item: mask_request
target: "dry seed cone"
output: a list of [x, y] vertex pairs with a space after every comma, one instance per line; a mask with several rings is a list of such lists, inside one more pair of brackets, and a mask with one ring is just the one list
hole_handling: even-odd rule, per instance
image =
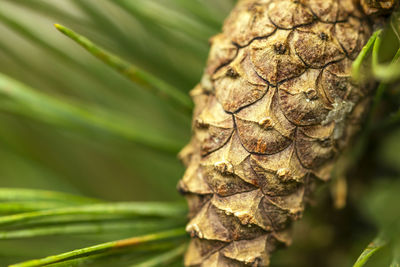
[[179, 184], [180, 190], [186, 195], [190, 209], [190, 221], [186, 229], [193, 237], [185, 258], [185, 266], [223, 267], [228, 266], [268, 266], [270, 253], [278, 247], [290, 244], [290, 224], [301, 217], [308, 197], [318, 181], [327, 181], [340, 152], [347, 146], [358, 129], [370, 100], [371, 86], [356, 85], [351, 79], [351, 65], [371, 34], [370, 25], [359, 3], [349, 0], [257, 0], [244, 0], [239, 3], [225, 23], [223, 32], [211, 39], [212, 46], [207, 68], [202, 81], [191, 93], [196, 105], [193, 120], [193, 135], [191, 143], [181, 152], [181, 156], [188, 169]]

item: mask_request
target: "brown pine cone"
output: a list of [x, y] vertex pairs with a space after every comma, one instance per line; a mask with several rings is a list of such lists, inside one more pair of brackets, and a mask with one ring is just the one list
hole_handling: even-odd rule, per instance
[[378, 15], [386, 14], [390, 13], [395, 7], [395, 6], [399, 4], [397, 0], [361, 0], [361, 4], [365, 14], [370, 15], [375, 15], [380, 14]]
[[357, 3], [351, 0], [241, 0], [225, 23], [222, 33], [211, 39], [212, 45], [207, 67], [202, 82], [191, 93], [196, 105], [193, 120], [193, 136], [191, 142], [181, 153], [181, 157], [187, 166], [187, 170], [178, 187], [186, 195], [190, 209], [190, 219], [187, 230], [193, 237], [185, 258], [185, 266], [223, 267], [228, 266], [268, 266], [270, 253], [278, 247], [291, 244], [289, 231], [291, 223], [301, 217], [308, 197], [318, 181], [327, 181], [340, 152], [347, 147], [357, 131], [370, 102], [371, 86], [359, 85], [353, 82], [350, 76], [352, 63], [372, 33], [369, 22]]

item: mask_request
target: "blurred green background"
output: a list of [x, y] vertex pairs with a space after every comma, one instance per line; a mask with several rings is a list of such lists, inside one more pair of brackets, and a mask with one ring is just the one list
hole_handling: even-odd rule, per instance
[[[188, 5], [188, 0], [174, 1], [157, 1], [139, 0], [135, 1], [73, 0], [15, 0], [9, 1], [1, 0], [0, 5], [0, 71], [40, 91], [59, 99], [77, 102], [96, 111], [99, 116], [110, 111], [124, 117], [124, 127], [165, 137], [182, 146], [190, 139], [190, 118], [177, 112], [162, 100], [143, 90], [100, 62], [56, 30], [52, 24], [59, 23], [69, 27], [86, 36], [98, 44], [164, 80], [186, 93], [199, 81], [206, 59], [208, 48], [208, 38], [219, 30], [221, 22], [232, 6], [232, 1], [202, 1]], [[53, 125], [45, 122], [42, 118], [21, 116], [15, 106], [0, 105], [0, 186], [48, 189], [70, 192], [111, 200], [176, 200], [180, 198], [174, 188], [184, 170], [175, 153], [162, 152], [138, 145], [134, 142], [93, 129], [84, 132], [69, 125]], [[1, 102], [9, 101], [2, 98]]]
[[[6, 85], [0, 92], [0, 187], [16, 187], [53, 190], [113, 201], [184, 201], [176, 190], [176, 184], [185, 170], [175, 155], [190, 139], [190, 117], [170, 106], [167, 102], [136, 85], [95, 58], [54, 28], [53, 23], [60, 23], [87, 37], [94, 42], [164, 81], [186, 94], [200, 80], [208, 54], [208, 38], [220, 31], [222, 23], [234, 4], [232, 0], [0, 0], [0, 72], [31, 87], [34, 91], [56, 101], [82, 107], [81, 115], [89, 114], [118, 128], [115, 132], [78, 119], [49, 106], [46, 101], [37, 101], [29, 96], [21, 95], [23, 101], [8, 93]], [[351, 266], [363, 250], [380, 232], [384, 232], [389, 244], [379, 251], [366, 266], [395, 266], [399, 261], [400, 212], [400, 126], [398, 116], [383, 128], [378, 122], [396, 112], [400, 104], [398, 78], [391, 81], [375, 114], [374, 127], [362, 154], [348, 173], [348, 199], [346, 208], [337, 211], [334, 207], [330, 184], [322, 186], [316, 195], [313, 207], [308, 210], [303, 221], [295, 225], [295, 241], [291, 248], [279, 252], [273, 257], [274, 266], [333, 266]], [[0, 241], [0, 265], [48, 255], [113, 239], [126, 237], [126, 233], [113, 233], [106, 235], [87, 235]], [[395, 26], [385, 34], [383, 60], [389, 61], [399, 46], [398, 26]], [[150, 148], [135, 139], [136, 133], [167, 144], [169, 149]], [[5, 79], [0, 75], [0, 83]]]
[[[176, 184], [185, 170], [177, 157], [177, 153], [190, 139], [190, 117], [177, 111], [161, 99], [142, 89], [89, 54], [54, 28], [53, 23], [60, 23], [84, 35], [101, 46], [165, 81], [185, 93], [194, 87], [202, 73], [208, 53], [208, 38], [219, 31], [221, 23], [232, 7], [233, 1], [228, 0], [218, 1], [211, 0], [203, 1], [171, 0], [151, 1], [145, 0], [125, 1], [87, 0], [0, 0], [0, 72], [62, 102], [66, 101], [86, 108], [102, 119], [112, 113], [122, 129], [162, 138], [176, 144], [173, 151], [162, 151], [142, 145], [121, 134], [113, 134], [94, 127], [83, 127], [68, 120], [59, 122], [57, 114], [52, 118], [52, 110], [45, 114], [27, 112], [23, 103], [19, 103], [2, 91], [0, 98], [0, 187], [16, 187], [53, 190], [83, 195], [111, 201], [160, 201], [183, 200], [176, 190]], [[24, 240], [0, 240], [0, 266], [74, 249], [116, 239], [130, 237], [129, 232], [111, 234], [47, 237]], [[46, 103], [35, 103], [38, 109], [47, 109]]]

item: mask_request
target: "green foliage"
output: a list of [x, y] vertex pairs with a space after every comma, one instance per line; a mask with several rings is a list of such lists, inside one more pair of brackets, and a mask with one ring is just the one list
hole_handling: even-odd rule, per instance
[[[388, 206], [389, 203], [400, 203], [400, 198], [396, 195], [400, 192], [400, 188], [394, 184], [380, 189], [376, 184], [368, 194], [368, 198], [363, 202], [362, 210], [367, 210], [367, 214], [382, 233], [365, 248], [353, 266], [358, 267], [364, 266], [373, 255], [389, 243], [394, 243], [393, 264], [397, 264], [397, 251], [400, 241], [398, 237], [400, 234], [400, 215], [397, 208], [392, 209], [388, 208], [396, 205]], [[371, 52], [371, 70], [376, 80], [381, 81], [374, 96], [369, 118], [367, 121], [364, 131], [358, 143], [365, 147], [367, 140], [371, 134], [373, 125], [373, 119], [380, 105], [391, 82], [398, 80], [400, 77], [398, 62], [400, 55], [400, 40], [398, 37], [396, 45], [392, 45], [397, 51], [389, 63], [384, 65], [379, 62], [383, 39], [382, 36], [384, 32], [387, 35], [391, 33], [399, 37], [398, 33], [399, 27], [393, 22], [398, 20], [400, 14], [395, 14], [391, 19], [391, 29], [379, 30], [373, 34], [353, 65], [353, 74], [356, 79], [360, 79], [360, 72], [361, 66], [365, 63], [368, 53]], [[395, 115], [382, 124], [386, 127], [391, 124], [395, 124], [398, 120]], [[365, 152], [362, 148], [358, 153]]]
[[[10, 96], [1, 98], [0, 139], [2, 146], [8, 149], [0, 152], [2, 177], [9, 176], [0, 185], [5, 186], [33, 187], [62, 190], [111, 199], [136, 199], [175, 200], [180, 198], [175, 189], [176, 182], [183, 172], [183, 167], [174, 155], [188, 140], [190, 132], [190, 119], [180, 111], [176, 111], [161, 99], [154, 98], [139, 85], [131, 83], [108, 69], [52, 29], [52, 24], [58, 22], [74, 28], [106, 49], [133, 63], [139, 72], [149, 74], [159, 82], [148, 84], [153, 88], [172, 88], [177, 99], [181, 99], [186, 107], [191, 104], [187, 94], [197, 81], [202, 71], [207, 54], [207, 43], [196, 41], [171, 28], [160, 25], [160, 21], [154, 23], [159, 35], [150, 32], [147, 23], [141, 18], [131, 16], [131, 12], [123, 9], [115, 1], [76, 1], [64, 0], [61, 5], [46, 0], [18, 1], [2, 1], [0, 15], [1, 29], [3, 36], [0, 46], [1, 72], [5, 73], [7, 82], [13, 81], [10, 77], [17, 78], [24, 88], [35, 88], [26, 93], [45, 101], [32, 106]], [[208, 2], [195, 4], [205, 10], [214, 5], [214, 20], [220, 24], [232, 4]], [[208, 23], [198, 22], [195, 16], [188, 12], [189, 5], [171, 5], [170, 11], [183, 17], [199, 27]], [[83, 118], [88, 108], [91, 117], [90, 122]], [[152, 4], [159, 7], [166, 4], [156, 1]], [[208, 34], [216, 33], [219, 27], [215, 26]], [[35, 24], [30, 23], [29, 15], [35, 20]], [[173, 154], [158, 153], [160, 149]], [[12, 159], [12, 165], [4, 161]], [[185, 28], [183, 23], [179, 29]]]
[[379, 31], [375, 31], [369, 39], [366, 45], [365, 45], [356, 59], [353, 63], [353, 78], [358, 81], [362, 78], [360, 77], [361, 73], [361, 68], [369, 52], [371, 51], [378, 36], [381, 34], [382, 30], [377, 30]]
[[[32, 260], [11, 266], [44, 266], [55, 263], [71, 264], [74, 260], [74, 265], [79, 266], [97, 258], [102, 260], [106, 256], [111, 258], [126, 248], [131, 253], [137, 251], [149, 253], [154, 250], [157, 256], [151, 259], [143, 259], [143, 266], [154, 266], [158, 263], [172, 261], [179, 257], [183, 252], [186, 235], [184, 230], [185, 218], [187, 211], [185, 206], [179, 203], [140, 203], [136, 202], [122, 203], [104, 203], [98, 200], [90, 199], [73, 195], [48, 191], [19, 189], [10, 189], [4, 188], [0, 190], [1, 195], [0, 206], [15, 204], [15, 199], [31, 206], [32, 211], [27, 211], [25, 205], [15, 206], [13, 210], [0, 209], [6, 214], [0, 216], [0, 241], [43, 237], [48, 236], [60, 236], [69, 237], [73, 235], [92, 235], [96, 237], [108, 234], [134, 237], [111, 242], [107, 242], [36, 260]], [[178, 244], [179, 249], [170, 249]]]
[[41, 259], [33, 260], [21, 263], [10, 265], [10, 267], [26, 267], [45, 266], [50, 264], [57, 263], [71, 259], [75, 259], [83, 257], [86, 257], [97, 254], [130, 247], [134, 247], [138, 246], [142, 244], [146, 244], [154, 241], [161, 240], [169, 239], [179, 237], [185, 234], [185, 230], [181, 228], [182, 229], [173, 230], [151, 234], [143, 236], [137, 237], [121, 240], [104, 243], [89, 247], [75, 250], [70, 252], [64, 253], [57, 255], [51, 256]]
[[182, 145], [177, 141], [169, 140], [169, 138], [160, 136], [151, 129], [146, 129], [146, 125], [133, 125], [126, 120], [122, 114], [115, 115], [110, 111], [104, 111], [97, 108], [91, 108], [87, 105], [72, 103], [65, 99], [61, 100], [57, 98], [47, 96], [8, 77], [0, 74], [0, 94], [10, 102], [2, 104], [2, 109], [12, 113], [20, 114], [37, 120], [56, 125], [58, 127], [76, 128], [82, 131], [86, 128], [98, 130], [115, 135], [122, 139], [127, 139], [133, 142], [145, 145], [158, 150], [176, 153]]
[[106, 51], [92, 43], [91, 41], [86, 38], [59, 24], [55, 24], [55, 27], [61, 32], [75, 41], [83, 47], [90, 53], [135, 83], [142, 87], [150, 90], [154, 93], [171, 101], [174, 106], [183, 107], [186, 111], [190, 112], [192, 107], [191, 101], [189, 97], [180, 91], [174, 88], [150, 74], [143, 71]]
[[[184, 169], [175, 155], [187, 141], [190, 133], [190, 119], [187, 115], [192, 105], [187, 93], [195, 84], [201, 74], [207, 54], [207, 39], [219, 30], [222, 21], [233, 4], [229, 1], [182, 2], [144, 1], [131, 4], [127, 1], [99, 1], [65, 0], [56, 2], [44, 0], [0, 2], [0, 30], [3, 37], [0, 43], [0, 93], [0, 164], [1, 186], [37, 188], [77, 193], [93, 197], [88, 198], [50, 191], [23, 190], [7, 188], [0, 190], [0, 264], [8, 264], [48, 255], [132, 236], [143, 236], [179, 227], [177, 241], [157, 237], [157, 242], [126, 251], [120, 250], [70, 259], [58, 265], [78, 266], [93, 262], [102, 263], [113, 262], [113, 266], [137, 264], [141, 266], [154, 266], [179, 259], [184, 249], [182, 237], [186, 210], [181, 204], [166, 204], [166, 200], [180, 199], [175, 186]], [[57, 27], [117, 71], [115, 73], [52, 29], [53, 23], [62, 23], [88, 37], [79, 36], [65, 27]], [[159, 200], [159, 203], [132, 203], [133, 200]], [[113, 203], [97, 199], [128, 201]], [[213, 16], [211, 20], [206, 13], [211, 7]], [[164, 99], [170, 99], [174, 105], [170, 106]], [[61, 235], [63, 242], [54, 242]], [[154, 98], [152, 92], [163, 97]]]
[[381, 238], [377, 238], [369, 244], [365, 249], [357, 260], [353, 267], [360, 267], [364, 266], [371, 256], [372, 256], [383, 247], [385, 246], [387, 242]]

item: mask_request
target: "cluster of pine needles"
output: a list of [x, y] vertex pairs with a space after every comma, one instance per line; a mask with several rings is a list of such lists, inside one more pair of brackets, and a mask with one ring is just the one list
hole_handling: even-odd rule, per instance
[[[200, 79], [208, 53], [208, 39], [220, 31], [223, 20], [236, 3], [232, 0], [60, 0], [3, 0], [0, 6], [0, 265], [19, 266], [182, 266], [182, 260], [189, 238], [184, 230], [187, 208], [174, 187], [184, 171], [176, 155], [189, 139], [192, 103], [187, 93]], [[381, 266], [400, 267], [400, 163], [400, 85], [400, 14], [394, 14], [385, 29], [377, 29], [354, 64], [354, 79], [359, 81], [371, 76], [379, 84], [368, 119], [357, 142], [331, 183], [320, 190], [316, 197], [317, 203], [295, 227], [295, 241], [293, 247], [278, 253], [272, 258], [273, 266], [318, 266], [318, 256], [325, 266]], [[338, 190], [348, 202], [342, 210], [333, 209]]]

